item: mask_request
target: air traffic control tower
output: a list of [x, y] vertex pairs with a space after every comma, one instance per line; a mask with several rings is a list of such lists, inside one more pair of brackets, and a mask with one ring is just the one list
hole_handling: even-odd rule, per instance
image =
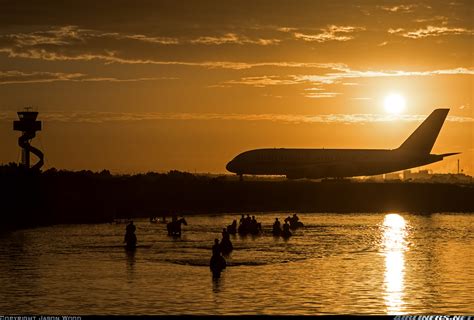
[[[41, 131], [42, 124], [41, 121], [36, 120], [38, 115], [38, 112], [28, 110], [31, 108], [25, 108], [26, 111], [17, 112], [19, 119], [13, 122], [13, 129], [16, 131], [21, 131], [22, 133], [18, 140], [18, 144], [22, 149], [22, 160], [21, 162], [24, 167], [28, 169], [35, 169], [39, 170], [43, 166], [44, 162], [44, 157], [43, 153], [38, 149], [30, 145], [31, 140], [36, 136], [36, 131]], [[32, 153], [38, 157], [38, 162], [30, 167], [30, 153]]]

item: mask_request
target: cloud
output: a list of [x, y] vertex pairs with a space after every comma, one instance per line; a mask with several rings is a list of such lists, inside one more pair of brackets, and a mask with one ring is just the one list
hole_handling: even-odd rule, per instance
[[125, 78], [103, 77], [92, 77], [88, 75], [80, 73], [70, 73], [48, 72], [25, 72], [14, 70], [8, 71], [0, 71], [0, 85], [21, 84], [43, 83], [60, 82], [131, 82], [165, 80], [177, 79], [175, 78], [160, 77], [140, 78]]
[[114, 63], [121, 64], [140, 64], [163, 65], [172, 65], [211, 68], [218, 68], [240, 70], [262, 67], [306, 68], [333, 68], [342, 64], [336, 63], [323, 63], [301, 62], [262, 62], [254, 63], [250, 62], [228, 61], [199, 61], [195, 62], [189, 61], [173, 61], [146, 59], [141, 59], [125, 58], [118, 56], [116, 52], [107, 52], [103, 54], [72, 54], [68, 55], [60, 53], [50, 52], [46, 50], [40, 50], [32, 49], [27, 51], [19, 52], [9, 49], [0, 49], [0, 51], [7, 54], [12, 57], [35, 59], [40, 59], [50, 61], [89, 61], [98, 60], [110, 64]]
[[474, 75], [474, 70], [462, 67], [450, 69], [446, 69], [423, 71], [408, 71], [396, 70], [392, 71], [376, 70], [355, 70], [344, 64], [333, 64], [324, 66], [334, 71], [320, 74], [309, 74], [281, 76], [272, 75], [268, 75], [245, 77], [235, 80], [228, 80], [212, 87], [229, 87], [237, 85], [243, 85], [257, 87], [262, 87], [282, 85], [311, 85], [312, 87], [304, 89], [304, 96], [310, 98], [333, 98], [343, 94], [336, 92], [325, 92], [324, 86], [340, 83], [346, 86], [357, 86], [357, 82], [343, 81], [347, 79], [369, 78], [390, 77], [420, 77], [446, 75]]
[[[299, 39], [310, 42], [316, 42], [321, 43], [329, 41], [346, 41], [350, 40], [354, 38], [353, 33], [365, 30], [363, 27], [345, 26], [329, 25], [328, 27], [318, 30], [321, 32], [314, 34], [310, 34], [299, 32], [293, 32], [293, 36], [297, 39]], [[296, 29], [290, 28], [280, 28], [279, 31], [291, 32]]]
[[320, 87], [309, 87], [311, 88], [306, 88], [303, 90], [308, 91], [324, 91], [324, 89]]
[[149, 43], [167, 45], [175, 45], [180, 44], [180, 40], [178, 38], [168, 37], [156, 37], [148, 36], [140, 34], [134, 34], [130, 35], [117, 33], [100, 33], [94, 32], [96, 33], [89, 33], [89, 37], [93, 37], [112, 38], [118, 40], [124, 40], [126, 39], [139, 41]]
[[277, 85], [287, 85], [296, 84], [300, 82], [290, 78], [285, 79], [281, 77], [277, 76], [256, 76], [254, 77], [244, 77], [240, 79], [227, 81], [222, 84], [227, 85], [247, 85], [257, 87], [263, 87]]
[[[252, 44], [264, 46], [278, 44], [281, 40], [277, 39], [251, 38], [233, 33], [228, 33], [221, 36], [203, 36], [190, 39], [171, 37], [161, 37], [139, 34], [128, 34], [113, 32], [103, 32], [95, 30], [80, 28], [76, 26], [63, 26], [46, 30], [26, 33], [17, 33], [0, 35], [0, 53], [6, 54], [10, 58], [35, 59], [49, 61], [101, 61], [106, 64], [140, 64], [186, 66], [210, 68], [218, 68], [240, 70], [258, 67], [267, 67], [318, 68], [325, 64], [317, 63], [293, 62], [261, 62], [257, 63], [233, 61], [178, 61], [149, 58], [144, 58], [142, 51], [136, 51], [132, 56], [127, 46], [131, 43], [123, 41], [134, 41], [148, 44], [171, 45], [191, 44], [196, 45]], [[319, 33], [314, 35], [309, 35], [299, 32], [295, 32], [295, 37], [310, 41], [322, 42], [329, 41], [346, 41], [353, 38], [352, 33], [364, 29], [359, 27], [330, 25]], [[287, 32], [292, 32], [293, 28], [286, 27], [279, 29]]]
[[84, 77], [84, 74], [78, 73], [63, 73], [41, 72], [24, 72], [13, 70], [9, 71], [0, 71], [0, 85], [10, 84], [33, 83], [45, 83], [57, 81], [70, 81], [80, 79]]
[[87, 43], [97, 38], [119, 41], [129, 40], [151, 44], [166, 45], [200, 44], [211, 45], [236, 44], [252, 44], [265, 46], [277, 44], [281, 41], [278, 39], [266, 39], [262, 38], [252, 39], [246, 36], [233, 33], [228, 33], [221, 36], [201, 36], [196, 38], [152, 36], [141, 34], [133, 34], [113, 32], [103, 32], [98, 30], [86, 29], [70, 25], [68, 26], [63, 26], [46, 30], [35, 31], [28, 33], [17, 33], [2, 35], [0, 37], [0, 41], [8, 43], [16, 48], [37, 48], [39, 46], [78, 46], [87, 47]]
[[387, 30], [388, 32], [388, 33], [392, 34], [396, 34], [404, 32], [404, 29], [403, 28], [399, 28], [395, 29], [391, 28]]
[[[168, 65], [213, 68], [217, 68], [239, 70], [261, 67], [277, 67], [300, 68], [330, 68], [338, 64], [330, 63], [294, 62], [287, 62], [283, 61], [279, 62], [262, 62], [254, 63], [250, 62], [228, 61], [180, 61], [131, 58], [120, 56], [117, 51], [105, 50], [98, 52], [77, 52], [77, 50], [68, 51], [61, 47], [45, 47], [9, 45], [2, 45], [0, 41], [0, 53], [6, 54], [11, 58], [35, 59], [49, 61], [101, 61], [107, 64], [125, 64]], [[38, 39], [33, 40], [38, 42]]]
[[430, 17], [426, 18], [419, 18], [414, 20], [415, 22], [420, 23], [432, 22], [437, 21], [435, 22], [440, 22], [444, 25], [446, 25], [448, 22], [448, 17], [442, 16], [439, 15], [439, 16]]
[[266, 46], [267, 45], [271, 45], [279, 43], [282, 40], [274, 39], [259, 39], [253, 40], [248, 38], [244, 36], [240, 36], [234, 33], [228, 33], [220, 37], [210, 36], [206, 36], [198, 37], [197, 39], [193, 39], [188, 42], [195, 44], [215, 45], [228, 44], [251, 44], [262, 45]]
[[415, 11], [413, 10], [419, 6], [416, 4], [400, 4], [402, 5], [388, 6], [376, 6], [380, 9], [385, 10], [383, 11], [396, 12], [409, 13]]
[[304, 96], [308, 98], [332, 98], [342, 94], [341, 93], [333, 92], [312, 92], [308, 93], [304, 93]]
[[423, 76], [446, 75], [474, 75], [474, 70], [461, 67], [457, 68], [425, 71], [408, 71], [396, 70], [392, 71], [366, 70], [367, 71], [354, 70], [345, 65], [333, 68], [339, 72], [332, 72], [320, 75], [302, 75], [294, 76], [295, 81], [303, 82], [307, 81], [308, 82], [320, 84], [331, 84], [336, 83], [342, 79], [368, 78], [385, 77], [404, 77]]
[[277, 31], [284, 32], [286, 33], [298, 30], [297, 28], [291, 27], [281, 27], [277, 28]]
[[[422, 122], [426, 117], [426, 115], [397, 115], [375, 114], [336, 114], [314, 115], [288, 114], [243, 114], [231, 113], [227, 114], [223, 113], [124, 113], [102, 112], [41, 112], [40, 117], [42, 121], [49, 122], [61, 122], [98, 123], [122, 121], [161, 121], [165, 120], [180, 121], [265, 121], [289, 123], [297, 124], [302, 123], [381, 123], [397, 121], [408, 122]], [[452, 116], [448, 116], [447, 121], [454, 122], [469, 123], [474, 122], [474, 118], [470, 117]], [[9, 121], [16, 119], [15, 112], [0, 112], [0, 120]]]
[[[228, 85], [248, 85], [258, 87], [262, 87], [274, 85], [289, 85], [305, 83], [310, 83], [314, 85], [325, 85], [337, 83], [344, 79], [370, 78], [383, 77], [404, 77], [423, 76], [446, 75], [474, 75], [474, 70], [462, 67], [450, 69], [446, 69], [423, 71], [408, 71], [396, 70], [392, 71], [368, 70], [363, 71], [351, 69], [349, 66], [342, 64], [335, 64], [331, 66], [325, 66], [337, 72], [331, 72], [319, 74], [307, 75], [298, 75], [280, 76], [270, 75], [247, 77], [242, 78], [238, 80], [231, 80], [221, 83]], [[344, 82], [343, 85], [353, 86], [359, 84], [355, 82]], [[318, 88], [312, 88], [311, 90], [321, 90]]]
[[17, 33], [4, 35], [0, 36], [0, 39], [4, 41], [9, 39], [15, 46], [22, 47], [31, 47], [41, 45], [55, 45], [59, 46], [71, 44], [75, 42], [84, 42], [85, 38], [84, 30], [80, 29], [75, 26], [63, 26], [58, 28], [48, 30], [31, 32], [29, 33]]
[[429, 25], [429, 26], [415, 30], [411, 31], [407, 31], [403, 28], [393, 29], [388, 29], [388, 33], [393, 34], [399, 35], [406, 38], [417, 39], [429, 37], [434, 37], [452, 35], [474, 35], [474, 31], [469, 29], [458, 27], [459, 28], [454, 28], [443, 26], [433, 26]]

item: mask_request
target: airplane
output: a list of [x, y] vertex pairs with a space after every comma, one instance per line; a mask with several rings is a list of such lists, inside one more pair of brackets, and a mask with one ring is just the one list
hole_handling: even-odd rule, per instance
[[238, 155], [225, 166], [227, 170], [238, 175], [242, 181], [244, 174], [255, 175], [282, 175], [290, 179], [306, 179], [339, 178], [375, 175], [399, 171], [429, 164], [440, 161], [449, 156], [460, 153], [430, 154], [430, 153], [448, 113], [450, 109], [435, 109], [412, 134], [396, 149], [298, 149], [276, 148], [257, 149], [243, 152]]

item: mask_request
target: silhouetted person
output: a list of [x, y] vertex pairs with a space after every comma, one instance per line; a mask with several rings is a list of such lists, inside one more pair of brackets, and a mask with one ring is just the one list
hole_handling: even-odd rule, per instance
[[236, 234], [237, 230], [237, 221], [234, 219], [231, 225], [227, 226], [227, 232], [230, 234]]
[[250, 225], [251, 219], [250, 215], [248, 213], [245, 219], [246, 219], [247, 226], [248, 225]]
[[225, 259], [221, 256], [221, 251], [219, 241], [218, 239], [214, 239], [214, 244], [212, 248], [212, 256], [210, 260], [210, 269], [212, 273], [214, 278], [219, 278], [222, 270], [226, 268], [226, 263]]
[[283, 226], [282, 236], [286, 238], [290, 237], [293, 234], [290, 231], [290, 227], [287, 221], [285, 221], [285, 224]]
[[177, 221], [177, 215], [176, 214], [172, 214], [172, 221], [173, 223]]
[[296, 213], [294, 215], [293, 213], [292, 222], [295, 223], [299, 221], [299, 218]]
[[253, 215], [250, 221], [249, 228], [251, 233], [255, 235], [256, 234], [258, 233], [258, 224], [256, 219]]
[[137, 238], [135, 234], [136, 228], [132, 221], [130, 221], [130, 222], [126, 227], [126, 233], [124, 239], [125, 244], [126, 242], [126, 248], [130, 250], [134, 249], [136, 248]]
[[275, 222], [274, 222], [273, 226], [279, 228], [279, 229], [281, 228], [281, 224], [278, 218], [275, 218]]
[[233, 247], [229, 234], [225, 228], [224, 228], [222, 232], [222, 239], [220, 245], [222, 254], [226, 255], [226, 254], [230, 253], [233, 249]]
[[277, 217], [274, 222], [272, 232], [274, 236], [278, 236], [280, 235], [282, 231], [281, 228], [281, 224]]
[[136, 231], [136, 227], [133, 223], [133, 221], [132, 219], [126, 227], [126, 233], [130, 233], [128, 232], [134, 233]]
[[216, 238], [214, 241], [214, 244], [212, 248], [212, 255], [215, 256], [219, 256], [221, 253], [221, 248], [219, 242], [218, 238], [217, 240]]
[[302, 222], [299, 221], [299, 218], [295, 212], [291, 218], [289, 217], [286, 219], [284, 220], [287, 221], [287, 219], [290, 225], [290, 229], [294, 229], [293, 230], [304, 226]]
[[244, 235], [245, 235], [250, 232], [251, 219], [249, 214], [247, 214], [247, 217], [241, 219], [242, 222], [241, 223], [239, 226], [238, 230], [239, 234]]
[[226, 228], [223, 228], [222, 234], [222, 238], [223, 240], [225, 239], [229, 239], [229, 233], [228, 233]]

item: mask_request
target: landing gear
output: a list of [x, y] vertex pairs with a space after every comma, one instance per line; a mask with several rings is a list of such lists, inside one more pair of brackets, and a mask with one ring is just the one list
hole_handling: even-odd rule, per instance
[[243, 181], [243, 174], [238, 174], [239, 178], [239, 181]]

